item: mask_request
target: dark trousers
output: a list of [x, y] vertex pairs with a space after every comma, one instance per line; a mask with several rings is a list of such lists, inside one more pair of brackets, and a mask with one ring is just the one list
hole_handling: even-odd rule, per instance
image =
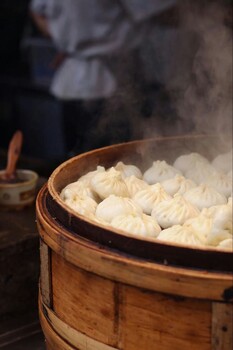
[[99, 122], [100, 118], [102, 114], [104, 102], [102, 99], [90, 101], [77, 100], [63, 101], [63, 125], [66, 148], [68, 153], [81, 153], [86, 151], [92, 148], [91, 130], [96, 128]]

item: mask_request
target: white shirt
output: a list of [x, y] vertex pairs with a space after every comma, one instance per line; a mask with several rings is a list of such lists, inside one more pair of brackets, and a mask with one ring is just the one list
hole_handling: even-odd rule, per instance
[[56, 72], [51, 85], [51, 92], [56, 96], [62, 99], [85, 99], [106, 98], [111, 96], [117, 90], [117, 83], [114, 74], [105, 62], [105, 58], [114, 55], [119, 56], [127, 51], [140, 46], [145, 39], [147, 31], [150, 30], [151, 24], [150, 17], [173, 5], [176, 0], [148, 0], [144, 1], [140, 0], [32, 0], [31, 5], [31, 10], [47, 17], [50, 32], [52, 39], [59, 51], [67, 53], [68, 57], [63, 62]]

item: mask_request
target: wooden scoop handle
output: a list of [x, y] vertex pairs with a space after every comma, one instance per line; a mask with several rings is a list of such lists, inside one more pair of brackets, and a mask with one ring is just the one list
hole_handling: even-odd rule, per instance
[[11, 179], [15, 177], [16, 169], [16, 165], [20, 155], [22, 146], [23, 138], [23, 136], [22, 132], [18, 130], [18, 131], [15, 132], [10, 142], [8, 149], [8, 154], [7, 165], [5, 173], [6, 178]]

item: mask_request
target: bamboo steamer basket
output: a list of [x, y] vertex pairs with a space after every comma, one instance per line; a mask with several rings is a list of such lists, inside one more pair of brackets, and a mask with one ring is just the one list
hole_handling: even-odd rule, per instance
[[197, 136], [184, 136], [132, 142], [107, 147], [89, 152], [73, 158], [60, 165], [52, 174], [47, 183], [41, 190], [37, 198], [36, 208], [38, 229], [41, 237], [41, 267], [39, 297], [39, 311], [41, 324], [46, 340], [46, 345], [48, 350], [169, 350], [232, 350], [232, 304], [233, 300], [232, 253], [210, 249], [201, 249], [176, 245], [162, 244], [150, 239], [143, 239], [96, 224], [88, 219], [76, 214], [63, 203], [59, 197], [60, 190], [87, 172], [95, 169], [97, 165], [110, 166], [121, 160], [147, 168], [152, 159], [164, 159], [170, 162], [185, 151], [196, 151], [210, 157], [219, 152], [224, 151], [224, 144], [217, 142], [215, 137]]

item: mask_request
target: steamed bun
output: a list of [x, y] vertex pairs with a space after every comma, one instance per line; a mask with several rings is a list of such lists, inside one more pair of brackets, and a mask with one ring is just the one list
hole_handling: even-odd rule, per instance
[[232, 253], [233, 251], [233, 240], [232, 238], [228, 238], [228, 239], [223, 240], [218, 244], [217, 248], [231, 251]]
[[165, 161], [164, 161], [156, 160], [158, 161], [154, 161], [151, 167], [147, 169], [143, 175], [143, 180], [145, 180], [149, 185], [154, 184], [168, 179], [173, 177], [177, 174], [181, 174], [181, 172], [177, 169], [170, 165]]
[[232, 169], [232, 159], [233, 155], [232, 154], [232, 150], [228, 151], [230, 152], [223, 153], [218, 155], [213, 159], [212, 164], [215, 169], [221, 172], [227, 173], [228, 172]]
[[70, 197], [64, 199], [64, 201], [68, 207], [69, 206], [72, 209], [79, 214], [83, 215], [88, 217], [90, 214], [94, 214], [97, 207], [97, 204], [92, 198], [85, 196], [84, 197], [80, 195], [74, 194], [72, 196], [68, 196]]
[[171, 197], [158, 182], [157, 184], [151, 185], [139, 191], [132, 197], [133, 201], [139, 205], [142, 208], [143, 212], [147, 214], [151, 214], [151, 212], [154, 206], [155, 206], [160, 202], [167, 199], [170, 199]]
[[157, 237], [161, 229], [156, 220], [151, 217], [151, 216], [144, 214], [140, 216], [133, 214], [122, 214], [124, 215], [117, 216], [111, 221], [111, 225], [116, 228], [127, 232], [128, 233], [136, 234], [137, 235], [147, 237]]
[[183, 195], [185, 199], [194, 205], [201, 210], [204, 208], [208, 208], [208, 207], [220, 204], [224, 204], [228, 202], [225, 196], [221, 194], [212, 187], [209, 186], [205, 184], [201, 184], [201, 185], [194, 187], [189, 190]]
[[80, 183], [82, 182], [84, 186], [90, 186], [91, 179], [98, 173], [103, 172], [105, 172], [105, 168], [102, 166], [97, 166], [95, 170], [89, 172], [81, 176], [78, 180], [79, 184]]
[[89, 197], [95, 200], [96, 201], [98, 201], [98, 197], [96, 194], [89, 185], [90, 184], [86, 184], [82, 181], [78, 181], [68, 184], [65, 188], [63, 188], [60, 194], [61, 199], [65, 201], [70, 198], [74, 197], [76, 195], [83, 197]]
[[230, 233], [232, 234], [233, 232], [233, 226], [232, 224], [233, 220], [232, 211], [232, 207], [228, 204], [224, 205], [222, 205], [214, 206], [204, 210], [202, 211], [206, 211], [213, 219], [215, 227], [219, 228], [220, 229], [226, 230]]
[[142, 178], [142, 174], [140, 169], [134, 165], [130, 164], [125, 164], [125, 163], [121, 161], [117, 163], [114, 168], [122, 173], [122, 176], [123, 178], [128, 177], [133, 175], [138, 178], [140, 179]]
[[129, 193], [126, 185], [122, 177], [121, 172], [116, 170], [113, 167], [104, 172], [100, 172], [94, 175], [91, 180], [91, 185], [92, 189], [96, 192], [101, 199], [106, 199], [109, 195], [113, 194], [117, 196], [125, 197], [129, 197]]
[[229, 212], [226, 204], [225, 209], [226, 211], [224, 216], [220, 215], [224, 213], [224, 207], [220, 213], [218, 210], [213, 211], [209, 209], [203, 209], [199, 216], [190, 219], [185, 222], [184, 226], [192, 229], [196, 234], [203, 244], [208, 245], [215, 246], [219, 244], [222, 240], [227, 239], [232, 237], [232, 219], [229, 215]]
[[129, 195], [131, 198], [139, 191], [145, 189], [150, 186], [147, 183], [141, 179], [138, 178], [133, 175], [130, 176], [125, 178], [124, 180], [126, 184], [129, 194]]
[[208, 163], [204, 163], [200, 165], [199, 164], [195, 164], [194, 166], [185, 172], [185, 177], [193, 181], [197, 184], [200, 185], [198, 184], [206, 183], [208, 178], [213, 175], [216, 174], [216, 170]]
[[204, 157], [198, 153], [196, 152], [192, 152], [192, 153], [181, 155], [176, 159], [173, 165], [176, 169], [178, 169], [184, 174], [188, 171], [192, 169], [194, 167], [198, 166], [198, 167], [203, 165], [204, 164], [209, 164], [209, 161]]
[[181, 225], [188, 219], [197, 216], [200, 212], [197, 207], [194, 206], [189, 202], [184, 199], [182, 195], [176, 194], [173, 198], [165, 200], [157, 204], [153, 209], [151, 214], [157, 221], [162, 228], [168, 228], [174, 225]]
[[160, 233], [157, 238], [157, 240], [165, 242], [174, 243], [185, 245], [198, 246], [202, 246], [202, 242], [200, 241], [198, 237], [193, 230], [189, 227], [185, 227], [181, 225], [175, 225], [162, 231]]
[[182, 195], [183, 194], [188, 190], [196, 186], [196, 185], [192, 180], [188, 179], [181, 175], [176, 175], [175, 177], [164, 181], [161, 184], [164, 188], [166, 192], [173, 196], [174, 194], [178, 193]]
[[97, 218], [105, 221], [110, 223], [115, 216], [126, 214], [133, 214], [140, 215], [142, 214], [142, 210], [137, 204], [133, 202], [133, 200], [129, 198], [116, 196], [114, 195], [110, 195], [109, 197], [105, 199], [100, 203], [98, 205], [96, 209], [96, 213], [95, 213]]
[[223, 173], [217, 173], [211, 175], [207, 178], [206, 183], [214, 188], [220, 193], [226, 197], [228, 197], [231, 195], [232, 191], [232, 178], [231, 178], [227, 175]]

